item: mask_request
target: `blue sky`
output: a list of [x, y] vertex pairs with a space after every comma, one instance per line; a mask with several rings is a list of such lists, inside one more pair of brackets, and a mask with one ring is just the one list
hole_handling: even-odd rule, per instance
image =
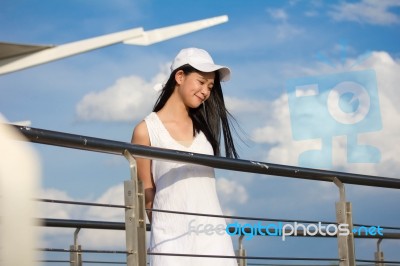
[[[244, 145], [239, 143], [241, 158], [282, 164], [297, 165], [300, 153], [309, 149], [321, 147], [319, 140], [293, 141], [287, 96], [286, 82], [291, 79], [373, 69], [376, 75], [382, 130], [360, 134], [359, 142], [377, 147], [381, 155], [379, 163], [349, 163], [346, 159], [346, 137], [332, 136], [332, 165], [330, 169], [398, 178], [400, 167], [399, 153], [394, 143], [398, 143], [400, 126], [398, 119], [400, 109], [397, 103], [400, 65], [400, 1], [216, 1], [168, 1], [18, 1], [4, 0], [0, 18], [2, 42], [42, 44], [60, 44], [141, 26], [146, 30], [225, 14], [229, 16], [228, 23], [147, 47], [133, 46], [120, 44], [17, 72], [0, 76], [0, 112], [10, 121], [31, 120], [33, 127], [130, 142], [133, 127], [149, 112], [156, 98], [152, 85], [168, 76], [167, 66], [180, 49], [192, 46], [204, 48], [211, 53], [217, 63], [227, 65], [232, 69], [232, 79], [223, 86], [228, 105], [246, 133]], [[288, 219], [334, 220], [334, 202], [339, 198], [334, 184], [222, 171], [217, 171], [218, 190], [223, 208], [227, 214]], [[42, 197], [120, 203], [122, 199], [121, 183], [129, 177], [128, 163], [121, 157], [58, 148], [40, 145], [35, 145], [41, 157], [42, 165]], [[357, 223], [399, 226], [400, 195], [397, 190], [352, 186], [347, 186], [348, 199], [353, 203], [353, 220]], [[282, 256], [337, 256], [336, 241], [327, 239], [291, 239], [285, 242], [275, 239], [256, 238], [245, 243], [249, 255]], [[111, 219], [122, 221], [122, 213], [102, 210], [46, 205], [43, 216], [62, 218]], [[122, 236], [112, 233], [97, 234], [98, 239], [89, 232], [82, 232], [82, 245], [90, 247], [121, 247]], [[71, 231], [62, 232], [46, 230], [43, 243], [66, 248], [72, 241]], [[356, 254], [359, 258], [372, 259], [376, 244], [374, 240], [356, 240]], [[383, 240], [382, 247], [387, 260], [398, 260], [399, 241]]]

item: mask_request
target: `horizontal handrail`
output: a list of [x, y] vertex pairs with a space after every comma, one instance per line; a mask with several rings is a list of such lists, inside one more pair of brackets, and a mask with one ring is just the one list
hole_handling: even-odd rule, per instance
[[[102, 264], [115, 265], [117, 264], [126, 265], [126, 262], [107, 261], [94, 261], [82, 260], [82, 263], [85, 264]], [[71, 260], [40, 260], [36, 262], [45, 263], [71, 263]]]
[[125, 209], [128, 208], [124, 205], [112, 204], [96, 203], [90, 202], [72, 201], [63, 200], [47, 199], [35, 199], [38, 201], [48, 203], [70, 204], [73, 205], [89, 206], [100, 207], [117, 208], [121, 208]]
[[[121, 254], [125, 254], [130, 253], [125, 250], [104, 250], [86, 249], [78, 249], [79, 253], [98, 253]], [[76, 252], [78, 251], [73, 249], [57, 248], [38, 248], [37, 251], [57, 252]]]
[[125, 223], [121, 222], [98, 221], [83, 220], [63, 219], [43, 218], [45, 219], [37, 219], [38, 223], [37, 224], [42, 226], [49, 227], [72, 228], [96, 229], [117, 230], [125, 230]]
[[299, 167], [283, 165], [247, 160], [226, 158], [174, 150], [164, 149], [140, 145], [135, 145], [130, 143], [91, 137], [41, 129], [14, 125], [15, 128], [27, 138], [31, 142], [78, 149], [122, 155], [126, 149], [133, 155], [147, 158], [169, 160], [202, 165], [220, 169], [277, 176], [281, 176], [294, 178], [332, 182], [334, 178], [338, 178], [342, 183], [389, 188], [400, 189], [400, 179], [348, 173]]
[[[123, 222], [96, 221], [90, 220], [82, 220], [62, 219], [44, 218], [42, 219], [37, 219], [39, 225], [47, 227], [73, 228], [90, 229], [97, 229], [118, 230], [125, 230], [125, 223]], [[146, 230], [149, 231], [151, 230], [151, 225], [146, 223]]]

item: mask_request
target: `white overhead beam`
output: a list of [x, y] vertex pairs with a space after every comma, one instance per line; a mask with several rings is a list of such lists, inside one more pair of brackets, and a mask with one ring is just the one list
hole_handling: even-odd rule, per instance
[[228, 17], [226, 15], [197, 21], [146, 31], [141, 28], [135, 28], [130, 30], [122, 31], [110, 34], [69, 43], [53, 47], [24, 56], [9, 58], [6, 61], [0, 62], [4, 64], [0, 66], [0, 75], [20, 70], [42, 64], [89, 51], [122, 42], [126, 44], [139, 45], [148, 45], [166, 40], [196, 31], [223, 23], [228, 21]]
[[155, 43], [160, 42], [183, 35], [196, 31], [217, 25], [228, 21], [228, 16], [224, 15], [225, 16], [220, 16], [196, 21], [167, 27], [146, 31], [140, 36], [135, 37], [128, 40], [124, 41], [125, 44], [138, 45], [150, 45]]
[[24, 69], [30, 67], [78, 54], [103, 47], [111, 45], [136, 36], [140, 36], [143, 32], [143, 28], [137, 28], [128, 30], [101, 36], [83, 40], [65, 44], [34, 53], [18, 59], [0, 67], [0, 75]]

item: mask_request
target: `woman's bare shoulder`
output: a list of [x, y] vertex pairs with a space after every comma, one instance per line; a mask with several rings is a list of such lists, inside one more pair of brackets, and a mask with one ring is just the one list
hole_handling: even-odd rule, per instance
[[131, 142], [135, 144], [146, 145], [150, 145], [150, 140], [146, 123], [143, 119], [139, 124], [138, 123], [134, 129]]

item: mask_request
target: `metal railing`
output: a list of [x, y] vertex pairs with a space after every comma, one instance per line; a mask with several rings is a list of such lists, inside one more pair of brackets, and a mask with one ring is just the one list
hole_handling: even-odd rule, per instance
[[[13, 126], [31, 142], [84, 150], [123, 155], [129, 160], [131, 171], [131, 180], [124, 182], [125, 193], [125, 206], [110, 206], [125, 208], [125, 223], [115, 223], [88, 221], [72, 221], [43, 219], [45, 225], [50, 226], [74, 227], [79, 229], [84, 227], [122, 230], [126, 231], [126, 251], [120, 251], [127, 254], [127, 266], [146, 265], [146, 254], [153, 255], [176, 256], [193, 256], [193, 254], [170, 254], [146, 253], [145, 246], [145, 231], [151, 229], [145, 223], [144, 195], [141, 183], [136, 174], [136, 164], [133, 156], [155, 159], [169, 160], [202, 165], [220, 169], [311, 180], [333, 182], [339, 189], [340, 200], [336, 204], [336, 224], [349, 224], [350, 233], [353, 229], [351, 203], [346, 201], [346, 197], [344, 184], [352, 184], [396, 189], [400, 189], [400, 179], [313, 169], [281, 165], [248, 160], [232, 159], [201, 154], [136, 145], [129, 143], [71, 134], [29, 127]], [[238, 256], [234, 256], [238, 261], [240, 266], [247, 265], [247, 259], [284, 260], [305, 260], [336, 261], [341, 266], [355, 265], [356, 262], [374, 263], [379, 266], [386, 264], [400, 264], [398, 261], [384, 261], [379, 246], [381, 239], [388, 238], [399, 239], [399, 233], [386, 233], [382, 236], [376, 238], [380, 239], [377, 244], [378, 250], [375, 256], [376, 260], [361, 260], [355, 258], [354, 249], [354, 234], [351, 233], [347, 236], [337, 236], [338, 242], [338, 258], [286, 258], [246, 256], [240, 237]], [[75, 242], [71, 249], [71, 260], [77, 263], [71, 265], [81, 265], [82, 261], [78, 256], [83, 250]], [[184, 215], [200, 215], [198, 214], [180, 213]], [[78, 229], [75, 233], [75, 240], [79, 231]], [[214, 257], [222, 256], [210, 256], [206, 254], [203, 256]], [[155, 212], [164, 210], [151, 210]], [[400, 228], [390, 227], [395, 230]], [[222, 216], [230, 218], [234, 216]], [[56, 200], [46, 200], [51, 202]]]

